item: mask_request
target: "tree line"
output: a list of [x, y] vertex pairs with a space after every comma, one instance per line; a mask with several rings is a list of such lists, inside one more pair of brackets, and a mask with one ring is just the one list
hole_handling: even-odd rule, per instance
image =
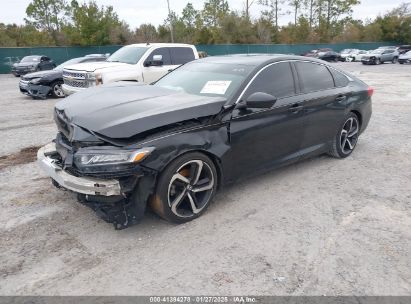
[[[170, 42], [172, 35], [174, 41], [195, 44], [219, 44], [228, 43], [239, 44], [268, 43], [319, 43], [375, 41], [394, 41], [398, 43], [411, 44], [411, 5], [404, 3], [383, 15], [379, 16], [373, 20], [354, 20], [351, 13], [360, 0], [244, 0], [244, 9], [240, 11], [231, 10], [227, 0], [208, 0], [203, 3], [203, 7], [197, 9], [189, 2], [180, 13], [171, 11], [162, 24], [156, 27], [152, 24], [143, 24], [133, 29], [117, 15], [112, 6], [100, 6], [93, 0], [83, 2], [62, 0], [32, 0], [26, 10], [25, 24], [21, 25], [0, 23], [0, 47], [49, 46], [72, 46], [123, 44], [143, 42]], [[250, 11], [255, 4], [263, 8], [258, 17], [251, 18]], [[292, 16], [292, 22], [281, 26], [281, 20], [286, 15]]]

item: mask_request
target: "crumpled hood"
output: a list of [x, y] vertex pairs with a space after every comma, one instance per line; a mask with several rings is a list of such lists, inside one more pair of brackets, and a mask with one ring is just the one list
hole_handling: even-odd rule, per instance
[[41, 71], [27, 74], [22, 77], [23, 80], [28, 80], [36, 78], [41, 78], [47, 76], [53, 76], [61, 74], [62, 76], [62, 70], [47, 70], [45, 71]]
[[220, 97], [212, 97], [193, 95], [161, 87], [127, 82], [114, 84], [88, 89], [70, 96], [56, 104], [56, 108], [60, 113], [64, 110], [64, 115], [69, 122], [93, 132], [114, 139], [122, 139], [129, 138], [140, 133], [171, 124], [187, 120], [219, 114], [227, 99]]
[[66, 70], [71, 70], [82, 71], [93, 72], [99, 69], [110, 68], [120, 66], [128, 66], [129, 64], [118, 62], [99, 61], [101, 62], [78, 63], [78, 64], [71, 65], [64, 68]]

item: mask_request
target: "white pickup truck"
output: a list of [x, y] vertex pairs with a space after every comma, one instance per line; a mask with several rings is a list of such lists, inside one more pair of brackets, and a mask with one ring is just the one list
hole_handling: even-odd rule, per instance
[[69, 66], [63, 70], [63, 77], [64, 83], [61, 88], [66, 96], [97, 85], [119, 81], [135, 81], [147, 83], [151, 83], [157, 80], [170, 71], [185, 63], [200, 58], [195, 46], [186, 44], [157, 43], [149, 44], [150, 43], [126, 45], [114, 53], [104, 62], [83, 63]]

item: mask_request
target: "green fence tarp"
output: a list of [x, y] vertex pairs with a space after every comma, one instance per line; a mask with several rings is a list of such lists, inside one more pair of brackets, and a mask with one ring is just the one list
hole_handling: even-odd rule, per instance
[[[299, 55], [314, 49], [323, 48], [330, 48], [336, 51], [340, 51], [343, 49], [359, 49], [368, 50], [375, 49], [381, 46], [392, 45], [396, 43], [376, 42], [368, 43], [352, 43], [330, 44], [230, 44], [208, 45], [196, 45], [198, 51], [204, 51], [209, 55], [221, 55], [245, 53], [269, 53], [292, 54]], [[122, 46], [116, 45], [109, 46], [65, 47], [38, 47], [16, 48], [0, 48], [0, 74], [10, 73], [12, 63], [19, 62], [24, 56], [33, 55], [45, 55], [51, 58], [58, 64], [72, 58], [79, 57], [89, 54], [100, 54], [113, 53]]]
[[108, 53], [112, 54], [122, 46], [116, 45], [112, 46], [98, 46], [76, 47], [41, 47], [19, 48], [0, 48], [0, 74], [9, 73], [13, 63], [18, 62], [25, 56], [32, 55], [43, 55], [47, 56], [51, 58], [55, 61], [57, 65], [68, 60], [69, 59], [84, 56], [88, 54], [104, 54]]

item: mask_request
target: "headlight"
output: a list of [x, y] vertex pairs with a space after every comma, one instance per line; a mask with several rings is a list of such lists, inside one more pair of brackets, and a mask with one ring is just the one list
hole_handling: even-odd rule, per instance
[[74, 156], [74, 160], [75, 164], [79, 167], [89, 166], [110, 165], [128, 164], [137, 163], [141, 161], [149, 155], [155, 148], [150, 147], [136, 150], [112, 149], [83, 149], [78, 151]]
[[30, 82], [30, 83], [35, 84], [39, 84], [41, 80], [41, 78], [33, 78], [35, 79], [31, 79]]
[[86, 77], [86, 82], [87, 82], [89, 87], [97, 85], [102, 84], [102, 75], [98, 73], [97, 74], [93, 73], [87, 73], [85, 79]]

